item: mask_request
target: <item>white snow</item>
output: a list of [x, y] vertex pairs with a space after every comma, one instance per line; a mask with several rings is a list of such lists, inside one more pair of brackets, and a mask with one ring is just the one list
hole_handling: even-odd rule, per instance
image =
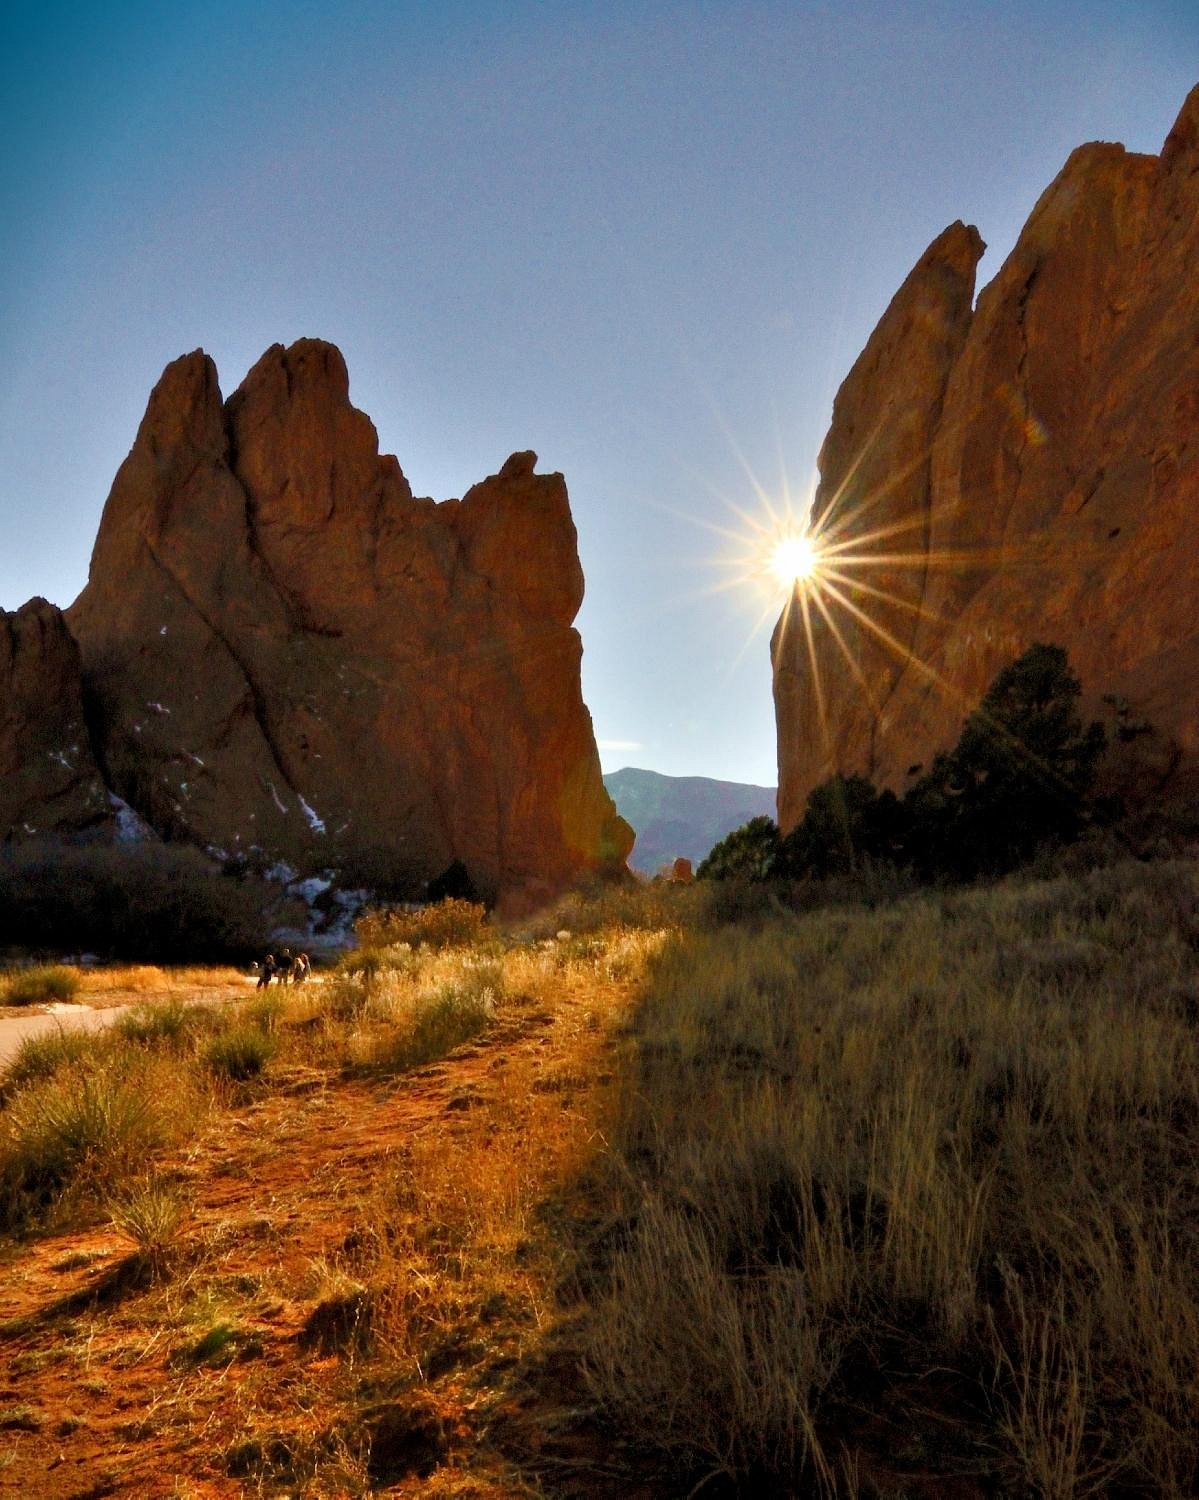
[[168, 632], [168, 627], [164, 624], [160, 629], [160, 636], [165, 636]]
[[322, 835], [326, 833], [326, 826], [324, 821], [306, 801], [301, 794], [297, 793], [297, 797], [301, 808], [313, 832]]
[[272, 798], [277, 808], [285, 816], [288, 810], [281, 800], [273, 782], [267, 782], [268, 786], [270, 790]]
[[295, 894], [305, 901], [310, 907], [320, 895], [329, 890], [333, 880], [317, 876], [313, 876], [304, 880], [294, 882], [288, 886], [289, 894]]
[[148, 824], [122, 799], [111, 791], [108, 795], [108, 801], [115, 814], [117, 826], [117, 843], [132, 844], [155, 839], [155, 834]]
[[54, 751], [49, 753], [50, 758], [68, 770], [72, 769], [69, 761], [66, 755], [63, 751]]
[[283, 861], [279, 861], [264, 872], [264, 878], [273, 881], [287, 885], [294, 881], [298, 878], [298, 871]]
[[171, 710], [159, 702], [147, 702], [148, 707], [163, 715], [170, 715]]

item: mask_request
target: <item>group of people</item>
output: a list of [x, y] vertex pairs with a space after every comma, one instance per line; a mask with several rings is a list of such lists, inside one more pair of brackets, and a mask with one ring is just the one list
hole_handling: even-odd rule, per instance
[[289, 948], [283, 948], [278, 956], [268, 953], [263, 961], [257, 965], [258, 975], [257, 989], [268, 987], [272, 979], [276, 979], [280, 983], [301, 983], [307, 979], [311, 971], [311, 963], [307, 954], [301, 953], [293, 957]]

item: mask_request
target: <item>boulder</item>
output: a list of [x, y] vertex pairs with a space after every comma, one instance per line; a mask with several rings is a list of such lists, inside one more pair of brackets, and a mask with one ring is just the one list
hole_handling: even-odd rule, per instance
[[811, 788], [833, 771], [864, 774], [901, 793], [938, 750], [949, 747], [997, 671], [1038, 639], [1063, 645], [1084, 685], [1087, 709], [1112, 721], [1114, 751], [1106, 770], [1111, 785], [1136, 798], [1191, 784], [1199, 767], [1199, 288], [1199, 93], [1194, 90], [1158, 158], [1099, 143], [1078, 148], [1040, 200], [1006, 262], [971, 309], [974, 271], [983, 246], [975, 231], [955, 224], [933, 243], [896, 296], [838, 394], [822, 455], [813, 519], [824, 554], [821, 579], [795, 592], [772, 638], [780, 774], [779, 821], [784, 831], [797, 823]]
[[563, 476], [536, 474], [534, 454], [517, 454], [459, 501], [415, 499], [395, 457], [380, 455], [373, 423], [350, 403], [345, 362], [332, 344], [307, 339], [267, 350], [231, 398], [223, 402], [213, 361], [198, 350], [165, 370], [105, 507], [87, 586], [67, 615], [81, 652], [92, 731], [113, 790], [161, 834], [228, 856], [305, 872], [334, 869], [344, 880], [418, 895], [428, 880], [459, 859], [482, 894], [557, 887], [589, 871], [623, 867], [633, 838], [603, 788], [592, 728], [580, 688], [581, 642], [572, 625], [584, 588]]

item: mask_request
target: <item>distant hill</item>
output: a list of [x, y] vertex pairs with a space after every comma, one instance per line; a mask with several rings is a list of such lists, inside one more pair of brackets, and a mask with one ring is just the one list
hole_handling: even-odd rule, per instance
[[604, 776], [604, 783], [620, 814], [634, 827], [637, 837], [630, 864], [639, 871], [651, 874], [676, 857], [684, 855], [696, 863], [707, 855], [718, 840], [756, 815], [775, 816], [776, 788], [729, 782], [700, 777], [674, 777], [636, 768], [625, 768]]

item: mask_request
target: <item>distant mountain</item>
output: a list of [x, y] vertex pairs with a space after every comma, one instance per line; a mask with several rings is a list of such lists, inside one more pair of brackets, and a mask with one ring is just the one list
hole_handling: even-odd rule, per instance
[[651, 874], [680, 855], [698, 863], [721, 838], [753, 817], [765, 814], [774, 819], [776, 808], [776, 788], [694, 777], [674, 777], [636, 768], [625, 768], [604, 776], [604, 783], [620, 814], [634, 827], [637, 837], [630, 863], [634, 869]]

